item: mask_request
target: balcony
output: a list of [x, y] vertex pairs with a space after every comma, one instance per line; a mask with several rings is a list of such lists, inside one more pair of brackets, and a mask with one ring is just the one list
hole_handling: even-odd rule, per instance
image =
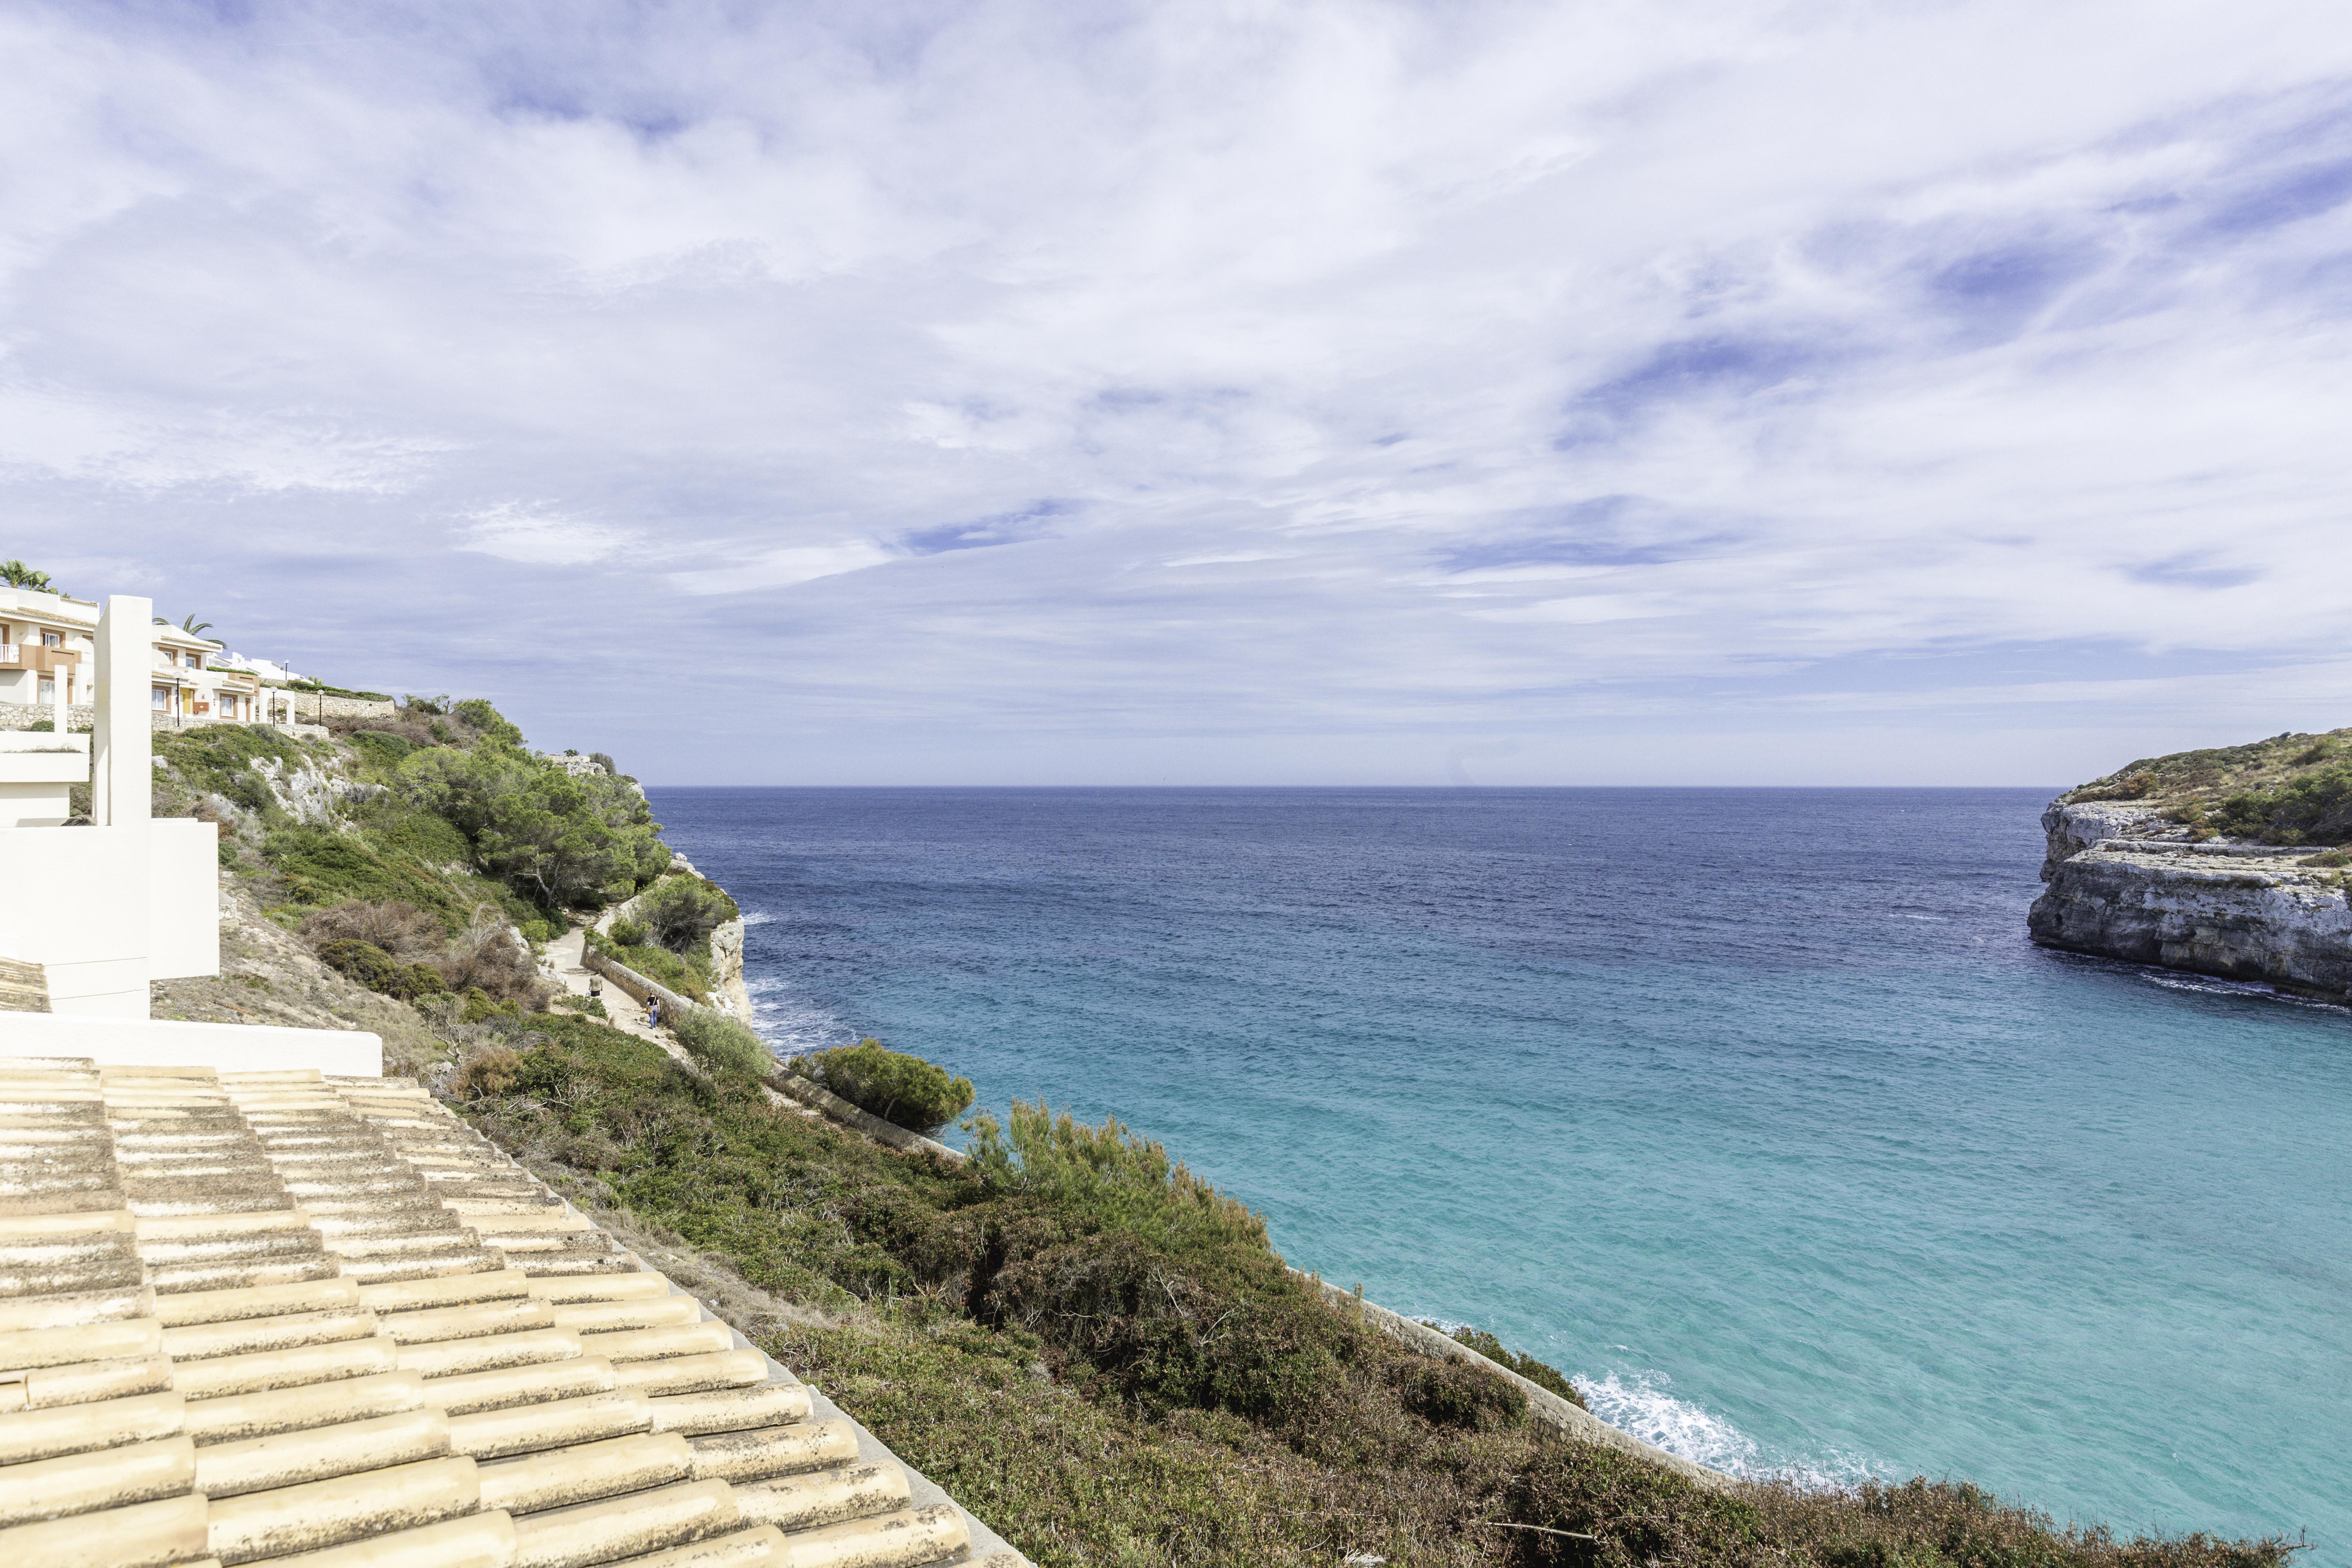
[[61, 668], [69, 670], [76, 667], [80, 656], [77, 650], [28, 643], [0, 643], [0, 668], [31, 669], [42, 674], [53, 674]]

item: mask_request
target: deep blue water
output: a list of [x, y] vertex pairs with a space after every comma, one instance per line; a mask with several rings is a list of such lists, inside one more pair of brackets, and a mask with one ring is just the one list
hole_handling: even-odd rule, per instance
[[1115, 1113], [1266, 1215], [1284, 1256], [1401, 1310], [1484, 1326], [1594, 1387], [1595, 1409], [1656, 1442], [1718, 1466], [1969, 1479], [2060, 1515], [2133, 1529], [2310, 1532], [2312, 1564], [2352, 1558], [2352, 1015], [2245, 988], [2038, 951], [2023, 939], [2047, 791], [659, 790], [652, 797], [671, 837], [752, 913], [747, 963], [764, 1032], [787, 1050], [875, 1035], [970, 1075], [987, 1105], [1041, 1094], [1090, 1120]]

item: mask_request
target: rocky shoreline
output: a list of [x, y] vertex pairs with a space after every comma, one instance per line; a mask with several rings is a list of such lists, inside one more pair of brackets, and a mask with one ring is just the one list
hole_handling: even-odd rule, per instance
[[2267, 984], [2283, 992], [2340, 1003], [2352, 1002], [2352, 913], [2343, 855], [2205, 836], [2157, 810], [2115, 801], [2070, 803], [2061, 798], [2042, 813], [2048, 852], [2041, 872], [2048, 886], [2028, 911], [2028, 933], [2040, 945], [2235, 980]]

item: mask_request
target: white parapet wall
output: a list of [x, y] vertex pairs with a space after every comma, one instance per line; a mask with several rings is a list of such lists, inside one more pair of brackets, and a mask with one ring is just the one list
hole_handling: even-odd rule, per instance
[[373, 1033], [89, 1016], [23, 1014], [0, 1012], [0, 1057], [89, 1058], [99, 1065], [210, 1068], [220, 1072], [266, 1071], [310, 1068], [330, 1075], [382, 1077], [382, 1038]]
[[0, 830], [0, 956], [43, 964], [52, 1012], [146, 1017], [150, 981], [214, 974], [219, 971], [218, 838], [215, 825], [182, 817], [107, 826]]

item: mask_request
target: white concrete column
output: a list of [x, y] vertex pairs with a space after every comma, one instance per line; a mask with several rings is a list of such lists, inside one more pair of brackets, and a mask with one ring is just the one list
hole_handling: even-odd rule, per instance
[[103, 826], [144, 826], [152, 817], [152, 744], [149, 696], [153, 679], [151, 599], [116, 595], [108, 597], [96, 636], [93, 754], [93, 825]]
[[55, 731], [61, 735], [69, 731], [70, 689], [71, 674], [74, 667], [61, 658], [55, 662], [53, 672], [53, 724]]

